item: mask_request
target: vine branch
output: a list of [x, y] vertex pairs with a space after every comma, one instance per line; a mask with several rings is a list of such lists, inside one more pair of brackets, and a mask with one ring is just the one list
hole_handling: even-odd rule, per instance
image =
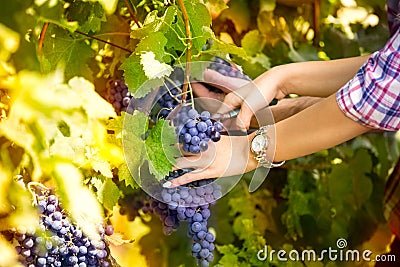
[[[41, 61], [42, 52], [42, 49], [44, 41], [45, 36], [48, 28], [49, 24], [47, 21], [43, 26], [41, 31], [40, 34], [38, 45], [38, 56]], [[40, 64], [41, 68], [41, 72], [43, 75], [44, 71], [43, 68], [43, 64]]]
[[132, 51], [128, 49], [118, 45], [105, 40], [99, 38], [82, 32], [77, 30], [75, 32], [82, 35], [95, 40], [105, 43], [118, 48], [129, 53], [132, 53]]
[[129, 0], [124, 0], [125, 4], [128, 9], [128, 11], [133, 21], [134, 21], [138, 28], [141, 28], [141, 26], [133, 11], [133, 10], [129, 2], [127, 1]]
[[186, 63], [185, 78], [182, 91], [182, 101], [185, 102], [186, 100], [187, 95], [186, 93], [188, 90], [190, 74], [190, 65], [192, 54], [192, 39], [188, 14], [183, 2], [183, 0], [178, 0], [179, 8], [181, 9], [183, 17], [185, 27], [187, 43], [187, 50]]

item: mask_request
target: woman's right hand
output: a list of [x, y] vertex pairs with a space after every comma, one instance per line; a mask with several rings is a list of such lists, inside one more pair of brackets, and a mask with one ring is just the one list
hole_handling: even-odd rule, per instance
[[237, 118], [237, 126], [242, 129], [249, 129], [251, 119], [256, 112], [268, 106], [269, 104], [274, 98], [279, 100], [286, 96], [286, 93], [282, 85], [282, 82], [284, 78], [284, 72], [280, 70], [282, 68], [277, 67], [273, 68], [254, 80], [252, 83], [248, 83], [234, 91], [227, 94], [224, 99], [223, 104], [218, 111], [218, 113], [225, 113], [236, 108], [240, 107], [240, 111]]

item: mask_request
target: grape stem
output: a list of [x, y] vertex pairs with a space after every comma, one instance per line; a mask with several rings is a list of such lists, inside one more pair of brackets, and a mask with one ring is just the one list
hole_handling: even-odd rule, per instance
[[[184, 103], [186, 100], [187, 95], [186, 92], [187, 92], [189, 87], [190, 71], [190, 65], [192, 54], [192, 39], [188, 14], [183, 2], [183, 0], [178, 0], [179, 8], [181, 9], [183, 17], [185, 28], [186, 34], [187, 50], [186, 61], [185, 78], [182, 91], [182, 102]], [[192, 102], [192, 107], [193, 105], [193, 100]]]
[[[40, 34], [38, 45], [38, 57], [41, 58], [42, 53], [42, 49], [46, 32], [48, 28], [49, 24], [47, 21], [43, 26], [41, 31]], [[44, 73], [43, 64], [40, 64], [41, 70], [42, 75]]]
[[132, 19], [134, 21], [138, 28], [141, 28], [141, 26], [133, 11], [133, 10], [129, 2], [127, 1], [129, 0], [124, 0], [125, 4]]
[[43, 191], [47, 192], [50, 191], [47, 187], [42, 184], [38, 182], [29, 182], [27, 186], [28, 191], [31, 193], [34, 204], [37, 205], [37, 195], [35, 191], [34, 193], [35, 187], [37, 187], [41, 188], [42, 193]]
[[130, 53], [134, 52], [128, 49], [118, 45], [105, 40], [99, 38], [82, 32], [77, 30], [74, 32], [77, 33], [92, 39], [105, 43], [120, 49], [129, 53]]

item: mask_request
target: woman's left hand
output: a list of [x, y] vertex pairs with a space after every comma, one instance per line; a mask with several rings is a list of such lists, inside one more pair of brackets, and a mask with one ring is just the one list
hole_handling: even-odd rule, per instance
[[173, 187], [185, 184], [198, 180], [228, 176], [239, 175], [252, 170], [256, 168], [258, 164], [250, 151], [250, 143], [254, 134], [241, 136], [234, 136], [222, 135], [220, 141], [213, 143], [211, 142], [207, 151], [194, 155], [190, 155], [183, 157], [177, 159], [176, 168], [180, 169], [185, 168], [194, 168], [195, 170], [170, 181]]

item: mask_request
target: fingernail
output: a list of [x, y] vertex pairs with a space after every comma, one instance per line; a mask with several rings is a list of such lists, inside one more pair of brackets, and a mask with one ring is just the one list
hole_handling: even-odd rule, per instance
[[173, 184], [169, 181], [166, 181], [168, 182], [166, 182], [162, 185], [164, 188], [168, 188]]

